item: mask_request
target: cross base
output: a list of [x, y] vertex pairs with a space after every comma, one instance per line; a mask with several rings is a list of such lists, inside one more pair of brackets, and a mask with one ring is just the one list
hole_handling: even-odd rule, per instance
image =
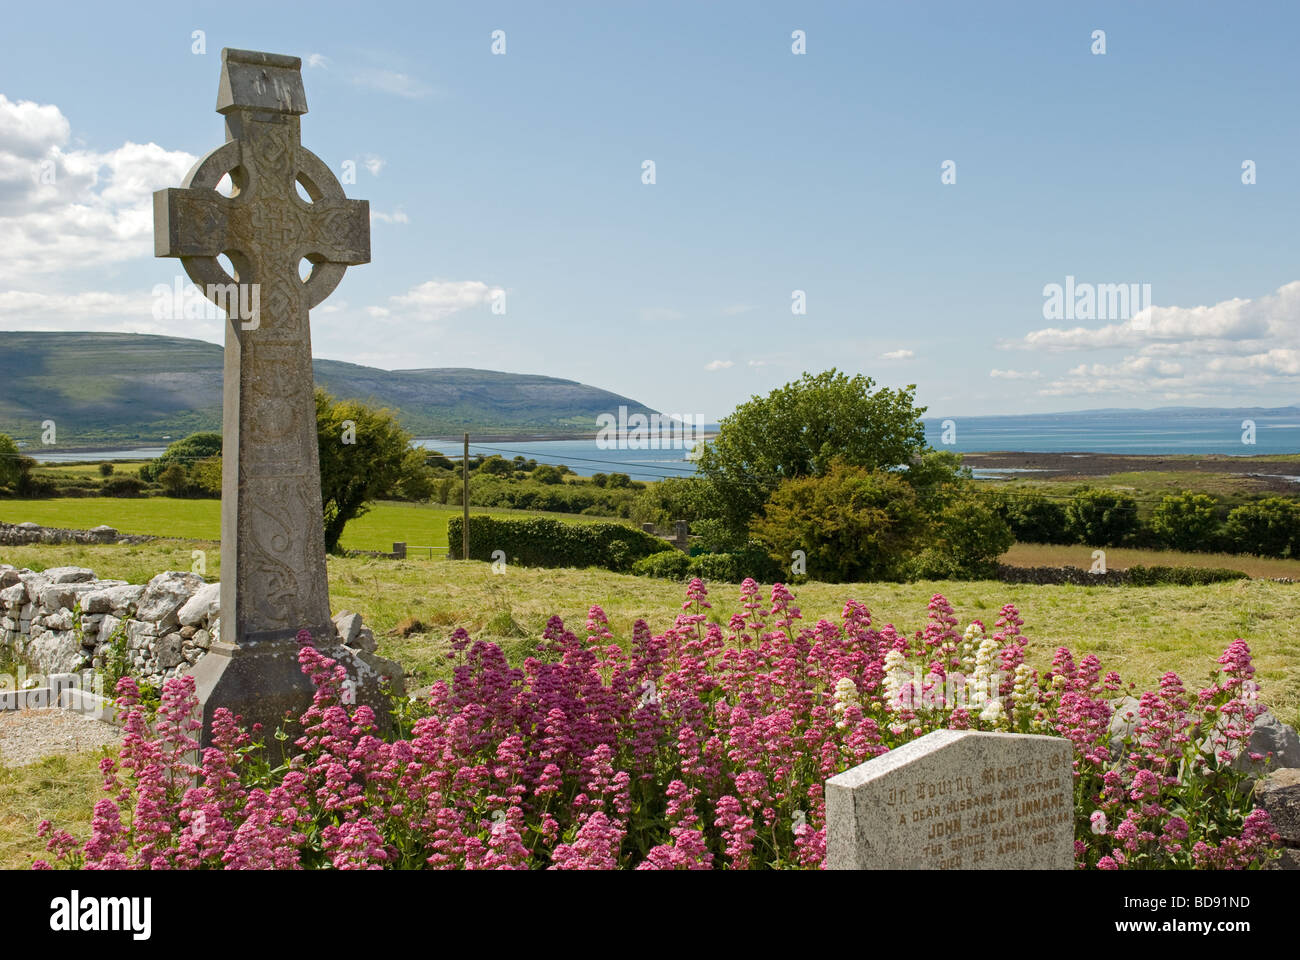
[[[311, 704], [316, 688], [298, 662], [299, 644], [294, 640], [240, 646], [217, 641], [192, 669], [204, 727], [199, 737], [203, 749], [211, 745], [211, 727], [214, 711], [222, 706], [241, 718], [240, 726], [251, 733], [254, 723], [261, 723], [260, 737], [265, 744], [268, 759], [274, 766], [298, 752], [292, 743], [303, 731], [297, 720]], [[339, 645], [319, 646], [320, 652], [341, 664], [355, 687], [355, 705], [370, 705], [381, 734], [391, 729], [390, 703], [383, 693], [385, 684], [391, 693], [400, 697], [404, 692], [402, 669], [396, 662]], [[275, 739], [276, 727], [285, 727], [290, 739], [282, 742]], [[285, 724], [286, 711], [295, 722]], [[346, 705], [350, 713], [355, 706]]]

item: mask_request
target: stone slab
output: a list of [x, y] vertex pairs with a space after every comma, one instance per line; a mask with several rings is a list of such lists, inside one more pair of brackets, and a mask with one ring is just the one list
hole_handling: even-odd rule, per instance
[[827, 869], [1072, 869], [1074, 829], [1072, 749], [1068, 740], [1047, 736], [938, 730], [826, 781]]

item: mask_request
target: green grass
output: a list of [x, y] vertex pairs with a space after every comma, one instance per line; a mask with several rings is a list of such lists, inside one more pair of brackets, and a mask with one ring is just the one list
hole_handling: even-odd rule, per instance
[[[1235, 569], [1257, 578], [1285, 577], [1300, 580], [1300, 560], [1220, 553], [1204, 553], [1117, 547], [1106, 547], [1105, 551], [1107, 568], [1124, 569], [1134, 565], [1215, 568]], [[1042, 566], [1072, 566], [1090, 570], [1094, 548], [1083, 544], [1062, 545], [1017, 543], [999, 558], [1002, 563], [1023, 567]]]
[[[106, 524], [128, 534], [142, 534], [218, 542], [220, 535], [220, 502], [214, 499], [132, 498], [97, 498], [0, 500], [0, 521], [15, 523], [30, 521], [46, 526], [80, 529]], [[389, 551], [394, 542], [432, 546], [444, 554], [447, 547], [447, 520], [461, 513], [462, 507], [398, 502], [381, 502], [347, 526], [341, 542], [344, 549]], [[564, 522], [583, 523], [609, 519], [567, 514], [471, 507], [471, 514], [504, 517], [547, 516]]]
[[[1290, 723], [1300, 719], [1300, 639], [1293, 625], [1300, 621], [1300, 585], [1254, 580], [1190, 587], [1135, 588], [1017, 585], [986, 581], [853, 584], [805, 584], [794, 588], [806, 623], [837, 618], [846, 598], [866, 602], [876, 623], [893, 622], [901, 630], [914, 631], [924, 623], [928, 599], [937, 591], [950, 598], [964, 624], [975, 617], [992, 626], [1003, 603], [1015, 603], [1026, 621], [1031, 663], [1046, 667], [1056, 647], [1067, 644], [1080, 656], [1092, 651], [1126, 680], [1153, 686], [1167, 669], [1179, 672], [1190, 685], [1204, 678], [1214, 659], [1236, 636], [1246, 640], [1254, 653], [1265, 697]], [[603, 606], [617, 636], [626, 641], [636, 618], [644, 618], [656, 633], [670, 626], [684, 596], [684, 584], [594, 570], [509, 567], [498, 576], [487, 563], [412, 558], [405, 561], [331, 557], [328, 561], [332, 608], [359, 611], [380, 640], [379, 653], [402, 661], [418, 685], [446, 675], [446, 638], [458, 626], [477, 638], [496, 640], [517, 663], [553, 613], [580, 632], [591, 604]], [[84, 565], [102, 576], [141, 582], [164, 569], [190, 569], [190, 550], [205, 546], [181, 541], [160, 541], [134, 547], [38, 545], [0, 548], [0, 561], [25, 566]], [[713, 585], [714, 617], [723, 623], [735, 611], [736, 585]], [[386, 635], [408, 615], [427, 627], [407, 638]], [[208, 553], [208, 578], [217, 579], [215, 550]]]
[[76, 836], [85, 837], [89, 835], [94, 802], [103, 797], [101, 786], [102, 778], [97, 766], [101, 753], [88, 751], [80, 754], [51, 756], [21, 767], [0, 766], [0, 870], [29, 869], [32, 860], [47, 857], [43, 841], [37, 838], [37, 827], [46, 818]]

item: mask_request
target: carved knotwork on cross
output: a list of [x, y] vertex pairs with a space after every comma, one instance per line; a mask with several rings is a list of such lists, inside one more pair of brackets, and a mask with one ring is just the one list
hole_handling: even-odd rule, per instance
[[[326, 576], [308, 311], [336, 289], [348, 265], [367, 263], [370, 257], [368, 202], [348, 199], [327, 165], [300, 144], [300, 116], [307, 111], [299, 57], [225, 49], [216, 111], [225, 115], [227, 142], [200, 159], [179, 187], [155, 193], [155, 244], [158, 257], [179, 257], [186, 273], [210, 299], [227, 309], [223, 434], [221, 640], [236, 646], [289, 640], [303, 627], [319, 638], [332, 631]], [[227, 308], [234, 283], [242, 288], [237, 302], [258, 304], [255, 315], [245, 317]], [[229, 198], [216, 190], [226, 174], [234, 187]], [[298, 268], [304, 259], [312, 263], [310, 275], [303, 281]], [[217, 258], [226, 255], [236, 275], [229, 275]]]

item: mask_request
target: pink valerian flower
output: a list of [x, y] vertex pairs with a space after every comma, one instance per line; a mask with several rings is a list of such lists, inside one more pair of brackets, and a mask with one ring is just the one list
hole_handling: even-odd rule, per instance
[[[1140, 701], [1129, 755], [1111, 760], [1111, 695], [1122, 686], [1094, 657], [1076, 658], [1061, 647], [1042, 683], [1023, 661], [1026, 644], [1015, 607], [1003, 606], [994, 637], [974, 623], [963, 643], [952, 607], [940, 594], [931, 599], [927, 626], [914, 635], [873, 623], [865, 605], [848, 600], [838, 618], [805, 626], [786, 586], [773, 587], [769, 609], [752, 579], [741, 586], [741, 609], [724, 628], [712, 618], [703, 582], [693, 582], [671, 627], [658, 635], [637, 620], [625, 652], [600, 607], [589, 609], [585, 642], [553, 616], [523, 667], [512, 666], [501, 649], [458, 630], [451, 636], [452, 679], [434, 683], [407, 739], [384, 740], [373, 708], [343, 702], [344, 668], [304, 634], [298, 656], [317, 693], [288, 739], [288, 766], [272, 772], [250, 761], [261, 749], [228, 711], [218, 710], [198, 766], [190, 756], [198, 729], [192, 682], [168, 681], [156, 722], [148, 720], [132, 680], [118, 685], [126, 710], [120, 755], [100, 763], [106, 792], [85, 845], [43, 824], [50, 864], [102, 868], [348, 869], [423, 866], [438, 869], [694, 869], [822, 866], [827, 852], [823, 784], [828, 777], [934, 729], [986, 724], [940, 692], [974, 666], [1002, 672], [1003, 688], [991, 688], [1017, 729], [1052, 730], [1073, 742], [1082, 809], [1090, 813], [1075, 841], [1076, 861], [1109, 869], [1156, 864], [1237, 869], [1266, 861], [1273, 831], [1262, 811], [1212, 821], [1214, 804], [1191, 804], [1178, 776], [1210, 730], [1218, 752], [1232, 754], [1258, 711], [1245, 644], [1230, 647], [1215, 685], [1190, 698], [1172, 673]], [[1190, 776], [1234, 777], [1207, 754], [1187, 768]], [[910, 688], [911, 666], [923, 680]]]

